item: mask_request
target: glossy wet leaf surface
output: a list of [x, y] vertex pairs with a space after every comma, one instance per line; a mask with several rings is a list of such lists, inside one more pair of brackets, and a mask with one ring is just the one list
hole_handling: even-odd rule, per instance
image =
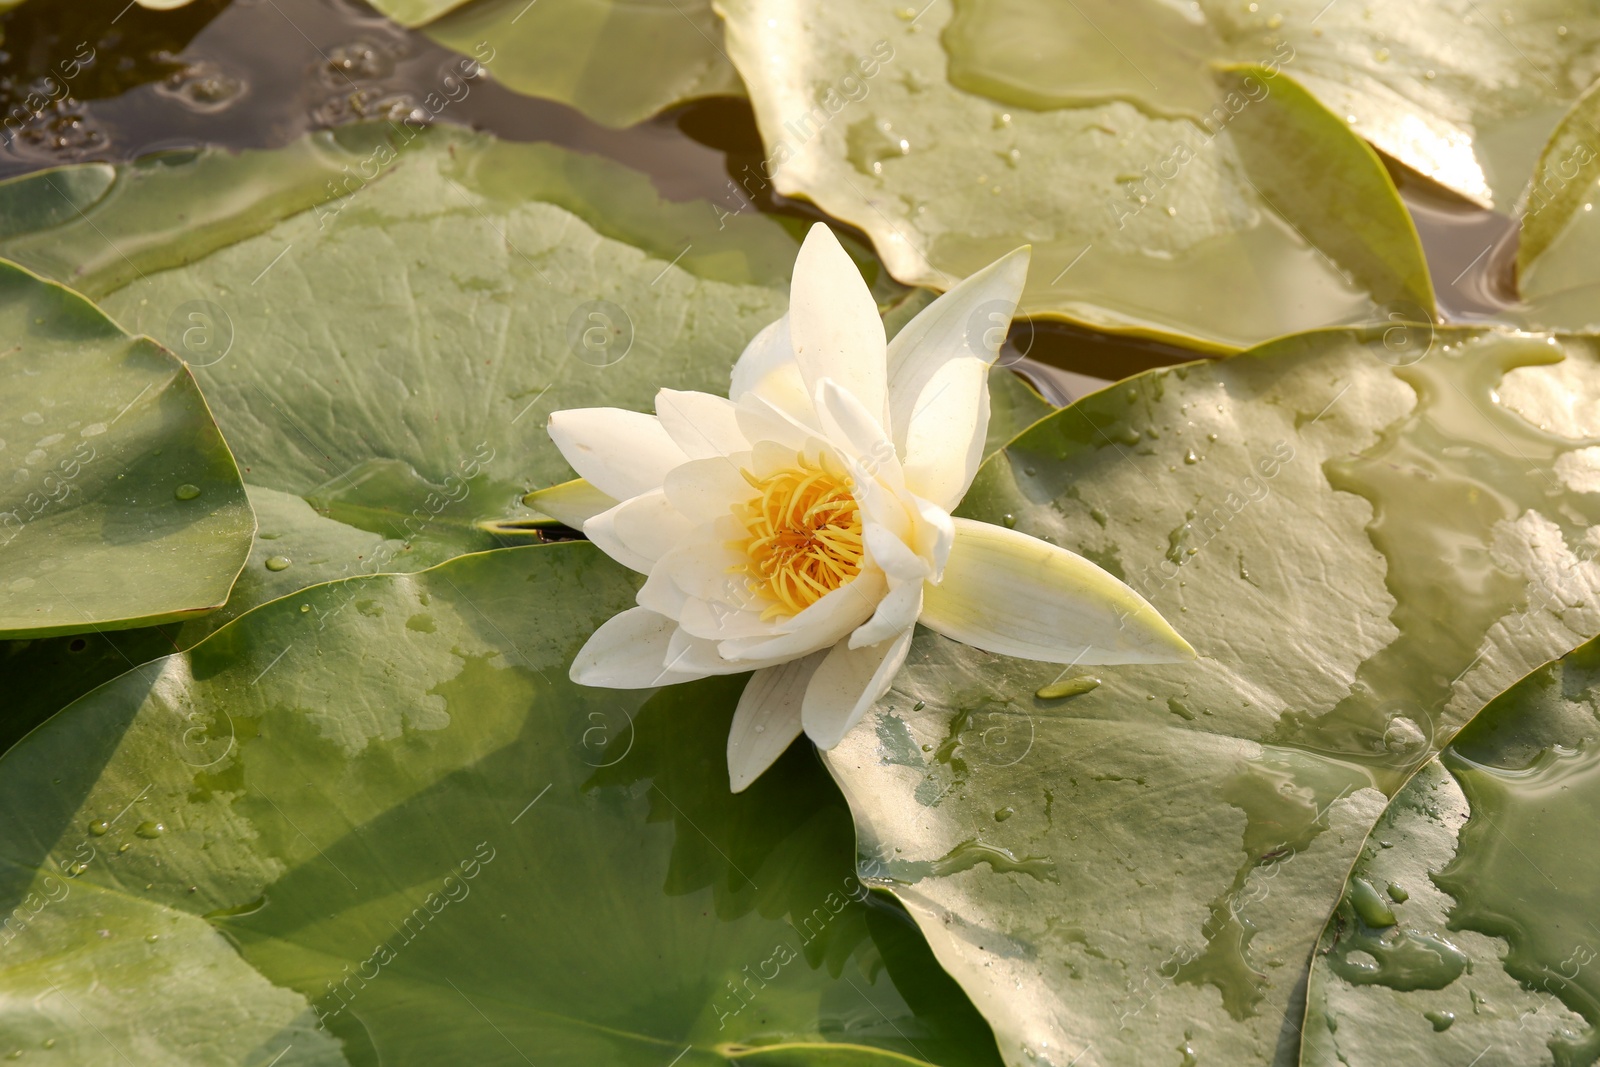
[[[517, 1062], [519, 1054], [566, 1062], [718, 1064], [718, 1046], [818, 1042], [865, 1046], [947, 1065], [993, 1062], [992, 1038], [895, 912], [872, 902], [852, 873], [848, 816], [813, 756], [798, 747], [748, 795], [729, 796], [720, 763], [739, 678], [635, 694], [580, 689], [565, 681], [567, 662], [583, 635], [633, 599], [627, 574], [586, 545], [556, 545], [471, 555], [414, 576], [383, 575], [317, 586], [244, 615], [191, 650], [131, 671], [54, 718], [0, 761], [0, 888], [14, 917], [0, 982], [12, 992], [0, 1020], [19, 1046], [51, 1040], [69, 1062], [104, 1062], [113, 1046], [140, 1063], [190, 1063], [197, 1048], [219, 1062], [352, 1063]], [[201, 1045], [189, 1019], [207, 1020]]]
[[566, 0], [529, 6], [527, 0], [474, 0], [424, 29], [428, 37], [465, 55], [478, 57], [493, 78], [517, 92], [567, 103], [594, 120], [611, 127], [632, 126], [676, 104], [708, 96], [743, 94], [743, 87], [724, 50], [721, 25], [708, 0]]
[[[1099, 329], [1169, 338], [1213, 349], [1236, 349], [1311, 326], [1380, 317], [1379, 306], [1402, 301], [1418, 315], [1434, 303], [1419, 245], [1382, 165], [1358, 137], [1283, 74], [1249, 68], [1207, 71], [1205, 123], [1115, 97], [1042, 110], [1038, 97], [1017, 97], [1016, 78], [1049, 93], [1040, 73], [1084, 69], [1059, 57], [1034, 64], [1006, 62], [1007, 99], [986, 98], [971, 91], [992, 54], [956, 47], [977, 15], [964, 10], [960, 21], [944, 0], [919, 12], [884, 2], [851, 8], [738, 0], [726, 5], [729, 51], [748, 84], [768, 155], [754, 181], [770, 180], [779, 193], [803, 197], [868, 232], [889, 269], [902, 281], [942, 288], [1023, 242], [1035, 247], [1024, 310], [1081, 322]], [[1249, 52], [1247, 61], [1294, 73], [1288, 45]]]
[[[1148, 373], [1086, 398], [1035, 426], [984, 466], [961, 512], [1053, 540], [1106, 566], [1145, 594], [1201, 654], [1193, 665], [1075, 670], [992, 657], [923, 632], [893, 690], [827, 760], [855, 810], [864, 866], [908, 905], [942, 961], [992, 1022], [1010, 1064], [1163, 1062], [1188, 1047], [1200, 1062], [1269, 1063], [1294, 1056], [1301, 1013], [1295, 995], [1313, 945], [1385, 797], [1494, 695], [1541, 662], [1584, 642], [1600, 625], [1600, 575], [1583, 538], [1600, 505], [1571, 481], [1593, 439], [1537, 430], [1541, 407], [1572, 392], [1593, 403], [1599, 362], [1591, 341], [1452, 332], [1329, 332], [1288, 339], [1233, 359]], [[1559, 605], [1534, 593], [1560, 587]]]
[[0, 361], [0, 457], [5, 461], [0, 493], [0, 637], [28, 637], [134, 627], [200, 615], [223, 604], [248, 552], [255, 524], [237, 468], [193, 378], [178, 358], [147, 338], [131, 336], [81, 296], [0, 262], [0, 327], [10, 342]]
[[[1307, 1065], [1458, 1064], [1491, 1049], [1504, 1063], [1592, 1064], [1600, 1054], [1600, 890], [1593, 843], [1600, 821], [1600, 763], [1600, 648], [1592, 642], [1519, 682], [1493, 702], [1397, 794], [1362, 852], [1342, 904], [1324, 931], [1311, 974], [1303, 1060]], [[1382, 893], [1383, 913], [1363, 915], [1352, 898], [1372, 886]]]

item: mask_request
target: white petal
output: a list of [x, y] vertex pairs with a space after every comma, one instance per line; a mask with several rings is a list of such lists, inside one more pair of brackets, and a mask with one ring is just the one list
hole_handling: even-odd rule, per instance
[[678, 586], [667, 569], [657, 564], [651, 571], [648, 578], [636, 596], [636, 604], [674, 620], [679, 619], [689, 599]]
[[582, 530], [586, 537], [607, 555], [622, 565], [642, 574], [648, 574], [655, 564], [654, 560], [630, 548], [617, 534], [614, 526], [618, 508], [613, 508], [585, 521]]
[[789, 659], [828, 647], [839, 641], [872, 616], [887, 590], [883, 575], [875, 569], [862, 573], [791, 618], [774, 625], [779, 634], [771, 638], [750, 640], [732, 639], [722, 642], [718, 649], [725, 658], [744, 661], [765, 658]]
[[819, 222], [811, 227], [797, 257], [792, 281], [789, 326], [796, 361], [808, 392], [812, 395], [821, 379], [831, 379], [853, 395], [881, 422], [886, 421], [886, 377], [884, 329], [875, 304], [857, 268], [827, 226]]
[[1164, 663], [1192, 659], [1196, 653], [1151, 605], [1125, 584], [1078, 555], [1020, 532], [956, 517], [954, 542], [941, 583], [926, 585], [920, 622], [946, 636], [990, 652], [1039, 661], [1068, 664]]
[[830, 442], [864, 465], [869, 475], [876, 477], [880, 468], [891, 467], [898, 473], [899, 458], [880, 420], [863, 402], [832, 379], [823, 379], [816, 385], [815, 400], [820, 423]]
[[983, 459], [991, 408], [988, 385], [989, 365], [973, 358], [948, 360], [930, 380], [922, 405], [913, 412], [904, 450], [904, 476], [909, 489], [948, 511], [958, 504], [970, 486]]
[[737, 402], [752, 393], [804, 422], [811, 421], [811, 401], [796, 361], [789, 331], [789, 318], [787, 314], [760, 331], [747, 347], [733, 368], [728, 396]]
[[752, 593], [749, 598], [748, 607], [733, 605], [721, 600], [704, 600], [689, 596], [677, 618], [686, 633], [692, 636], [718, 642], [773, 637], [781, 633], [772, 621], [762, 621], [760, 614], [766, 603]]
[[775, 762], [801, 732], [801, 706], [807, 685], [822, 657], [821, 653], [755, 672], [745, 687], [733, 717], [727, 748], [731, 792], [740, 793]]
[[888, 400], [893, 441], [905, 461], [907, 481], [914, 491], [948, 509], [954, 507], [968, 487], [982, 455], [989, 415], [987, 377], [1024, 288], [1031, 251], [1023, 246], [977, 272], [933, 302], [902, 329], [888, 346]]
[[662, 426], [656, 416], [614, 408], [590, 408], [556, 411], [549, 417], [549, 436], [575, 471], [602, 492], [619, 500], [661, 488], [667, 471], [689, 459]]
[[897, 637], [872, 646], [852, 650], [843, 643], [833, 647], [813, 674], [802, 704], [802, 721], [805, 732], [822, 750], [832, 749], [858, 723], [869, 707], [888, 689], [907, 656], [912, 632], [908, 629]]
[[737, 420], [741, 431], [752, 444], [752, 451], [759, 451], [763, 445], [778, 444], [791, 451], [798, 451], [806, 447], [807, 442], [816, 437], [819, 432], [813, 427], [815, 416], [807, 399], [807, 411], [804, 419], [756, 394], [745, 394], [738, 399]]
[[863, 538], [865, 545], [873, 560], [885, 573], [892, 582], [919, 582], [930, 574], [928, 562], [918, 555], [887, 527], [874, 522], [869, 522], [864, 525]]
[[797, 657], [787, 655], [735, 661], [721, 656], [716, 642], [696, 637], [687, 633], [680, 628], [671, 635], [666, 652], [665, 664], [668, 668], [701, 676], [734, 674], [781, 664]]
[[743, 574], [735, 572], [734, 568], [742, 568], [748, 558], [744, 554], [728, 547], [725, 540], [719, 536], [715, 524], [706, 524], [697, 528], [669, 553], [662, 557], [659, 566], [667, 571], [676, 583], [688, 596], [705, 600], [720, 601], [738, 606], [748, 598]]
[[595, 631], [576, 656], [569, 672], [571, 679], [578, 684], [595, 687], [624, 689], [647, 688], [700, 678], [703, 674], [665, 668], [666, 653], [677, 627], [671, 620], [644, 608], [635, 607], [614, 616]]
[[912, 630], [922, 610], [924, 583], [920, 580], [903, 583], [892, 589], [880, 602], [872, 618], [852, 632], [848, 642], [851, 649], [878, 644], [898, 635]]
[[611, 517], [610, 530], [628, 550], [653, 563], [678, 545], [694, 528], [690, 521], [670, 503], [665, 491], [657, 490], [625, 501], [608, 513]]
[[947, 511], [928, 501], [913, 496], [913, 501], [918, 522], [916, 548], [930, 566], [929, 578], [936, 583], [941, 580], [954, 541], [955, 531], [953, 518]]
[[737, 406], [729, 399], [699, 392], [662, 389], [657, 394], [655, 404], [657, 415], [664, 429], [690, 459], [700, 459], [747, 451], [749, 443], [739, 428], [736, 417]]
[[680, 513], [705, 521], [729, 513], [734, 504], [755, 497], [755, 491], [741, 472], [739, 461], [736, 457], [719, 456], [715, 458], [692, 460], [672, 470], [667, 476], [665, 483], [666, 496]]
[[618, 500], [600, 491], [584, 479], [578, 478], [529, 493], [523, 499], [523, 503], [542, 514], [574, 529], [581, 530], [586, 520], [617, 505]]

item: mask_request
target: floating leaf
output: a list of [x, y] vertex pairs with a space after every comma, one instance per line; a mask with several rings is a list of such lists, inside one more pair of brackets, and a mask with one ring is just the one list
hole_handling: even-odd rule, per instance
[[0, 637], [31, 637], [143, 626], [202, 614], [223, 604], [248, 552], [254, 522], [237, 467], [184, 363], [147, 338], [131, 337], [84, 297], [0, 261], [0, 331], [12, 345], [0, 358], [0, 454], [10, 461], [0, 494]]
[[[885, 2], [842, 8], [811, 2], [788, 6], [765, 0], [728, 0], [728, 51], [746, 78], [768, 155], [751, 181], [771, 181], [779, 193], [806, 198], [869, 233], [890, 271], [903, 282], [943, 288], [1024, 241], [1035, 247], [1024, 312], [1066, 318], [1105, 330], [1159, 337], [1218, 351], [1244, 347], [1283, 333], [1335, 322], [1388, 317], [1381, 305], [1402, 304], [1409, 318], [1431, 313], [1433, 296], [1415, 231], [1376, 155], [1284, 73], [1294, 49], [1251, 52], [1248, 61], [1269, 66], [1207, 71], [1202, 121], [1143, 108], [1120, 98], [1038, 111], [971, 93], [972, 62], [940, 48], [965, 32], [943, 2], [918, 12]], [[1039, 67], [1015, 64], [1002, 50], [1018, 77]]]
[[[707, 96], [743, 95], [743, 87], [724, 50], [722, 28], [708, 0], [671, 0], [641, 3], [636, 0], [563, 0], [559, 3], [530, 4], [527, 0], [474, 0], [424, 29], [425, 34], [440, 44], [479, 59], [495, 80], [518, 92], [569, 104], [597, 122], [613, 127], [632, 126], [676, 104]], [[442, 0], [402, 0], [408, 7], [435, 6]]]
[[[838, 1043], [955, 1065], [994, 1063], [993, 1040], [955, 991], [915, 979], [934, 966], [852, 875], [848, 816], [814, 758], [798, 747], [746, 795], [729, 795], [722, 769], [726, 731], [742, 680], [721, 678], [653, 693], [585, 690], [566, 681], [567, 662], [586, 634], [634, 598], [631, 577], [588, 545], [568, 544], [471, 554], [417, 575], [381, 575], [316, 586], [243, 615], [195, 647], [125, 674], [46, 723], [0, 761], [0, 892], [12, 918], [1, 974], [0, 1028], [15, 1045], [52, 1039], [77, 1062], [108, 1062], [115, 1047], [139, 1063], [193, 1063], [197, 1031], [171, 1019], [205, 1020], [204, 1039], [218, 1062], [414, 1064], [539, 1061], [715, 1065], [719, 1047]], [[906, 1001], [933, 994], [920, 1015]]]
[[[1600, 872], [1593, 843], [1600, 824], [1600, 642], [1592, 642], [1523, 679], [1496, 699], [1396, 795], [1356, 863], [1345, 899], [1323, 933], [1311, 971], [1302, 1062], [1309, 1065], [1458, 1064], [1493, 1048], [1504, 1062], [1593, 1064], [1600, 1055], [1600, 932]], [[1380, 891], [1391, 921], [1376, 929], [1355, 909], [1353, 896]]]
[[1600, 356], [1593, 341], [1393, 327], [1387, 331], [1327, 331], [1286, 339], [1233, 359], [1149, 372], [1087, 397], [1036, 425], [985, 464], [961, 510], [1073, 548], [1141, 590], [1201, 654], [1195, 664], [1072, 670], [988, 655], [922, 632], [893, 690], [826, 760], [855, 811], [864, 867], [905, 902], [944, 965], [991, 1020], [1008, 1063], [1163, 1063], [1187, 1048], [1201, 1062], [1270, 1064], [1299, 1038], [1295, 987], [1362, 842], [1392, 792], [1487, 701], [1532, 667], [1600, 633], [1600, 569], [1583, 546], [1600, 501], [1576, 485], [1579, 458], [1597, 443], [1534, 428], [1541, 403], [1569, 396], [1587, 406], [1600, 399]]

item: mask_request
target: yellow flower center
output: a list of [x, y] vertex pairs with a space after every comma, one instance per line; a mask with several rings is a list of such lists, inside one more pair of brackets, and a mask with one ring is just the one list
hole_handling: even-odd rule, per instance
[[760, 478], [747, 471], [741, 471], [758, 495], [733, 510], [749, 535], [731, 545], [746, 554], [747, 562], [732, 569], [744, 571], [752, 589], [764, 592], [771, 601], [760, 616], [764, 622], [779, 616], [797, 614], [859, 573], [864, 551], [860, 510], [843, 476], [797, 455], [797, 466]]

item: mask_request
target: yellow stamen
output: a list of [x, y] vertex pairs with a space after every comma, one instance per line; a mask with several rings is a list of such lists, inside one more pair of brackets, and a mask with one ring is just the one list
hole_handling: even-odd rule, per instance
[[760, 616], [764, 621], [801, 612], [858, 574], [864, 553], [860, 512], [845, 477], [798, 454], [795, 466], [760, 479], [748, 471], [740, 471], [758, 495], [733, 510], [749, 535], [729, 545], [746, 556], [746, 563], [732, 569], [744, 571], [749, 587], [771, 600]]

